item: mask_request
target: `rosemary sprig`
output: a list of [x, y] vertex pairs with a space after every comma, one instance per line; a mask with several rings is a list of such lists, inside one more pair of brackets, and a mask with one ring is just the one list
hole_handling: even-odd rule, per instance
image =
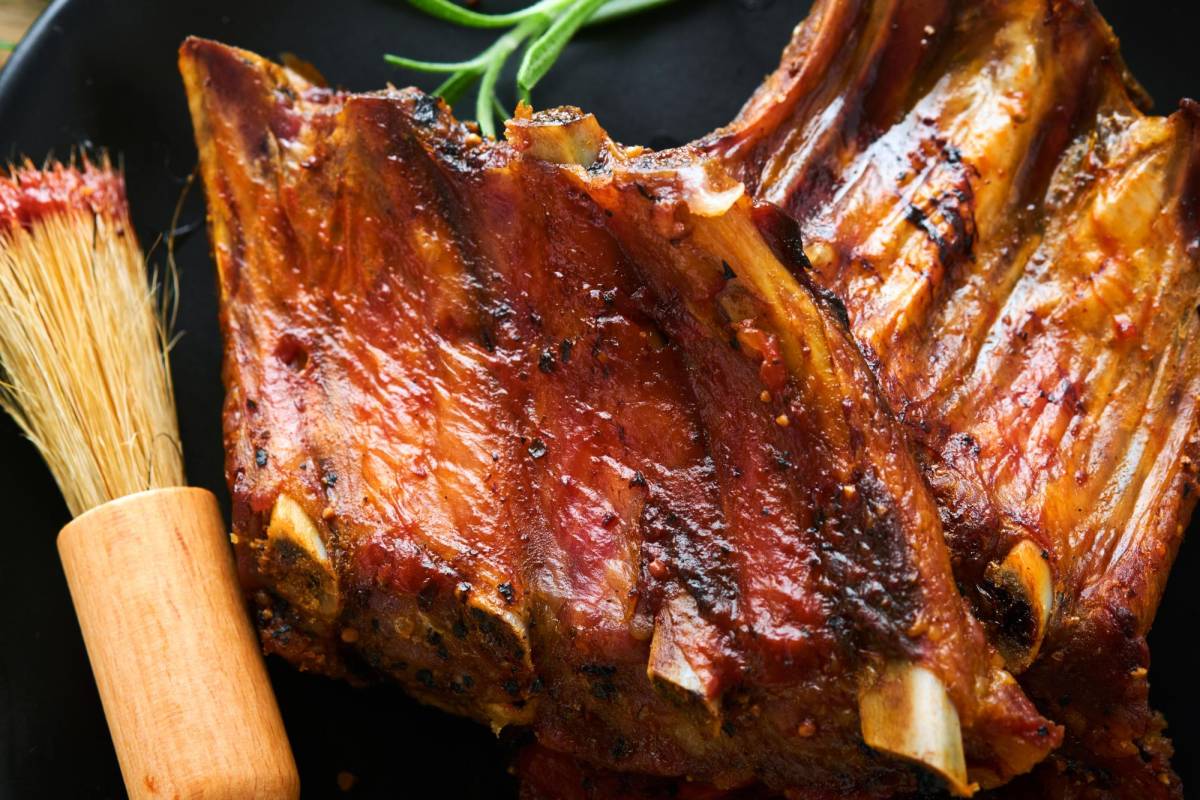
[[521, 10], [502, 14], [485, 14], [462, 7], [448, 0], [407, 0], [411, 5], [433, 16], [461, 26], [475, 28], [509, 28], [493, 44], [473, 58], [456, 62], [433, 62], [388, 55], [384, 58], [395, 66], [416, 71], [448, 74], [448, 78], [433, 92], [453, 104], [472, 86], [478, 82], [475, 114], [481, 133], [492, 138], [496, 134], [495, 115], [505, 118], [508, 114], [496, 92], [496, 85], [507, 60], [520, 48], [524, 50], [516, 78], [518, 97], [530, 103], [532, 90], [551, 68], [567, 44], [582, 27], [604, 23], [670, 3], [674, 0], [540, 0]]

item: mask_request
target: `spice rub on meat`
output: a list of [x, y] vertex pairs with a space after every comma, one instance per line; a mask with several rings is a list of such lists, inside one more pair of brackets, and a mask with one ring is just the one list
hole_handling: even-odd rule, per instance
[[191, 39], [180, 52], [199, 148], [221, 290], [226, 382], [225, 437], [239, 565], [267, 649], [303, 667], [339, 677], [394, 680], [425, 701], [494, 725], [530, 725], [544, 746], [611, 769], [693, 777], [725, 788], [760, 782], [798, 797], [889, 796], [939, 781], [961, 795], [1024, 773], [1059, 743], [1060, 729], [1033, 709], [956, 589], [937, 507], [880, 387], [845, 326], [837, 304], [805, 276], [783, 218], [755, 206], [716, 158], [690, 147], [654, 157], [616, 146], [589, 117], [568, 109], [513, 121], [509, 142], [488, 142], [452, 119], [443, 104], [415, 90], [354, 94], [330, 91], [250, 53]]
[[780, 64], [732, 124], [702, 141], [762, 202], [773, 203], [800, 226], [812, 282], [837, 296], [892, 408], [904, 423], [940, 506], [957, 580], [1014, 673], [1047, 715], [1067, 725], [1067, 745], [1040, 772], [1047, 786], [1014, 789], [1015, 796], [1178, 796], [1161, 717], [1148, 708], [1146, 635], [1195, 501], [1200, 351], [1199, 106], [1189, 101], [1168, 118], [1143, 114], [1144, 94], [1124, 70], [1114, 35], [1089, 0], [820, 0], [795, 35]]

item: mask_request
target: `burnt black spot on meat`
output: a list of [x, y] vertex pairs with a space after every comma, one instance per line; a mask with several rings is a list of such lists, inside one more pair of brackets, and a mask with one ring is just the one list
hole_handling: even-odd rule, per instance
[[[835, 610], [826, 626], [829, 631], [836, 633], [835, 639], [851, 655], [866, 648], [897, 656], [912, 655], [913, 644], [904, 632], [915, 622], [921, 603], [919, 574], [905, 545], [904, 525], [887, 486], [872, 472], [854, 480], [857, 491], [855, 500], [834, 503], [814, 525], [811, 535], [818, 537], [815, 548], [821, 563], [822, 593], [835, 600]], [[844, 629], [834, 626], [832, 618], [841, 619]]]
[[1112, 611], [1115, 620], [1121, 635], [1128, 639], [1133, 639], [1137, 634], [1137, 619], [1134, 613], [1130, 609], [1123, 606], [1119, 606]]
[[520, 660], [524, 654], [524, 643], [506, 626], [498, 624], [493, 616], [480, 608], [472, 607], [470, 611], [471, 620], [486, 644], [491, 648], [515, 660]]
[[779, 470], [784, 471], [790, 470], [795, 466], [791, 458], [789, 453], [778, 449], [768, 444], [767, 447], [771, 460]]
[[611, 750], [611, 754], [614, 760], [623, 760], [629, 757], [633, 751], [627, 740], [622, 737], [617, 737], [612, 746]]
[[940, 232], [935, 225], [931, 223], [927, 215], [922, 209], [911, 203], [907, 205], [904, 219], [924, 231], [933, 243], [941, 250], [945, 247], [945, 242], [942, 238]]
[[504, 582], [497, 585], [497, 590], [504, 600], [506, 604], [510, 605], [514, 602], [515, 596], [515, 592], [511, 582]]
[[586, 675], [600, 677], [610, 677], [616, 674], [617, 670], [616, 666], [599, 663], [588, 663], [579, 667], [579, 671]]
[[411, 117], [414, 122], [422, 126], [429, 126], [434, 124], [438, 118], [438, 101], [436, 97], [423, 93], [414, 97]]
[[643, 567], [656, 560], [671, 565], [672, 573], [692, 598], [703, 615], [729, 622], [734, 616], [738, 597], [737, 582], [726, 555], [732, 549], [726, 539], [726, 529], [717, 521], [703, 526], [684, 510], [672, 508], [668, 501], [654, 493], [644, 505], [638, 522], [644, 544], [642, 556]]
[[981, 447], [977, 440], [969, 433], [960, 433], [955, 436], [957, 443], [968, 450], [974, 456], [979, 456], [981, 452]]
[[838, 295], [824, 286], [813, 284], [812, 288], [815, 294], [817, 294], [827, 307], [846, 330], [850, 330], [850, 322], [847, 309], [844, 303]]
[[977, 588], [981, 618], [988, 623], [991, 635], [1002, 652], [1024, 653], [1030, 649], [1036, 640], [1037, 630], [1036, 618], [1023, 590], [1018, 586], [1009, 583], [997, 582], [989, 575]]
[[976, 234], [974, 215], [974, 196], [970, 180], [973, 170], [970, 165], [961, 161], [961, 155], [952, 145], [941, 143], [945, 157], [945, 165], [954, 171], [954, 179], [952, 184], [934, 197], [923, 208], [911, 203], [906, 207], [906, 220], [921, 230], [936, 247], [941, 264], [947, 269], [964, 260], [972, 260]]
[[428, 611], [432, 609], [437, 590], [436, 586], [431, 582], [425, 584], [417, 594], [417, 602], [418, 608], [424, 611]]
[[764, 202], [756, 202], [752, 212], [755, 223], [767, 243], [778, 258], [794, 272], [804, 273], [811, 270], [812, 266], [803, 248], [803, 240], [801, 228], [796, 219], [772, 203]]

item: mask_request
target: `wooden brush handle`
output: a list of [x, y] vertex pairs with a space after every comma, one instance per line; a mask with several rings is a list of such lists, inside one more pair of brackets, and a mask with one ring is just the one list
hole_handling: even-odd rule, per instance
[[114, 500], [80, 515], [60, 532], [58, 548], [128, 792], [132, 798], [278, 799], [299, 797], [299, 780], [282, 721], [238, 585], [221, 514], [212, 494], [200, 488], [155, 489]]

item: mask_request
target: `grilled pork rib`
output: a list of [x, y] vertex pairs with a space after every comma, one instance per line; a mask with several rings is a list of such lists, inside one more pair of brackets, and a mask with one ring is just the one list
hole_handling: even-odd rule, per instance
[[422, 700], [494, 725], [530, 724], [545, 745], [603, 766], [738, 785], [757, 780], [800, 797], [885, 796], [917, 788], [924, 766], [962, 795], [1025, 771], [1059, 743], [1060, 729], [1038, 714], [1000, 663], [956, 589], [936, 507], [902, 434], [836, 310], [787, 258], [796, 251], [781, 217], [761, 219], [715, 159], [689, 149], [641, 161], [610, 142], [591, 118], [567, 111], [514, 122], [514, 146], [485, 141], [450, 118], [443, 104], [414, 90], [357, 95], [332, 92], [244, 51], [190, 39], [180, 57], [197, 135], [221, 290], [227, 396], [224, 418], [237, 554], [267, 648], [306, 668], [345, 678], [393, 678]]
[[1196, 205], [1200, 188], [1200, 108], [1189, 102], [1168, 119], [1143, 115], [1141, 91], [1124, 72], [1113, 34], [1087, 0], [822, 0], [797, 32], [781, 63], [732, 124], [703, 142], [763, 201], [776, 204], [801, 226], [814, 282], [838, 296], [891, 404], [908, 429], [942, 510], [957, 579], [1014, 670], [1048, 716], [1067, 724], [1069, 745], [1046, 776], [1077, 789], [1143, 797], [1177, 793], [1161, 718], [1147, 707], [1147, 633], [1195, 499], [1200, 361], [1200, 244]]

